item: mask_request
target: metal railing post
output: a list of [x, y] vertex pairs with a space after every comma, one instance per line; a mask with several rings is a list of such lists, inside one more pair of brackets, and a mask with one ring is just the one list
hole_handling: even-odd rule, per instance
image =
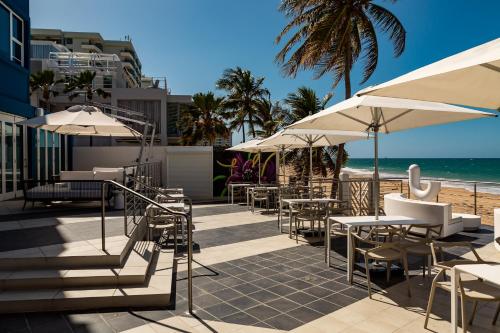
[[477, 183], [474, 183], [474, 215], [477, 215]]
[[105, 191], [106, 187], [106, 183], [103, 181], [101, 184], [101, 234], [102, 246], [102, 250], [105, 251], [105, 196], [106, 192]]
[[128, 221], [127, 198], [127, 191], [123, 191], [122, 189], [123, 194], [124, 208], [124, 233], [127, 237], [128, 235]]
[[193, 314], [193, 282], [192, 269], [193, 251], [192, 228], [192, 217], [191, 213], [190, 213], [187, 218], [187, 222], [188, 242], [188, 303], [189, 313]]

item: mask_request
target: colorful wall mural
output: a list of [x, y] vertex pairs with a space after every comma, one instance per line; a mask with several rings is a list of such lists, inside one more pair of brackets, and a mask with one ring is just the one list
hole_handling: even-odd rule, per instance
[[[230, 183], [236, 183], [247, 182], [258, 183], [259, 158], [257, 154], [241, 152], [221, 151], [214, 151], [214, 158], [213, 173], [214, 171], [213, 184], [214, 198], [223, 198], [227, 196], [227, 185]], [[276, 182], [276, 162], [275, 153], [261, 153], [261, 183]]]

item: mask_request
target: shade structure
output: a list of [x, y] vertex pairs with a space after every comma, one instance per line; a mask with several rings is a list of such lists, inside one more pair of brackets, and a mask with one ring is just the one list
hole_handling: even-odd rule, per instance
[[360, 97], [356, 96], [341, 102], [313, 115], [307, 117], [289, 126], [288, 128], [334, 130], [346, 130], [372, 132], [374, 136], [374, 167], [375, 195], [375, 215], [378, 219], [378, 183], [379, 179], [378, 164], [378, 132], [387, 133], [425, 126], [489, 117], [497, 117], [494, 114], [441, 103], [384, 97], [365, 95]]
[[33, 128], [37, 128], [67, 135], [86, 136], [101, 136], [124, 137], [142, 137], [140, 133], [114, 118], [105, 114], [98, 107], [83, 105], [75, 105], [66, 110], [28, 119], [18, 123], [20, 125], [25, 125]]
[[301, 129], [287, 128], [276, 133], [271, 137], [264, 139], [257, 143], [258, 146], [265, 148], [270, 148], [272, 147], [284, 149], [295, 148], [309, 148], [309, 182], [311, 189], [310, 193], [312, 194], [312, 180], [313, 176], [312, 165], [312, 151], [313, 147], [318, 147], [333, 146], [350, 141], [358, 140], [368, 138], [367, 133], [361, 132], [332, 130], [310, 129]]
[[357, 93], [359, 95], [371, 95], [433, 101], [491, 109], [500, 109], [500, 38], [497, 39], [462, 52], [423, 67], [379, 85], [369, 87]]
[[240, 151], [253, 153], [257, 153], [258, 155], [258, 182], [260, 186], [261, 180], [261, 152], [276, 152], [278, 149], [274, 147], [260, 147], [258, 144], [263, 140], [259, 139], [252, 139], [254, 140], [247, 141], [234, 146], [227, 149], [225, 150], [234, 151]]

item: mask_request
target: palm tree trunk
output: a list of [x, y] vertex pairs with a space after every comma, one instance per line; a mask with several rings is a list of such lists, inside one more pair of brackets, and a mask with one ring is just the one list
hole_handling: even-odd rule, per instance
[[[339, 179], [340, 171], [342, 167], [342, 163], [344, 158], [344, 143], [338, 145], [337, 156], [336, 160], [334, 173], [333, 178], [333, 182], [331, 190], [331, 197], [336, 199], [339, 185]], [[345, 99], [351, 98], [351, 91], [350, 68], [350, 49], [348, 46], [346, 50], [345, 71], [344, 75], [345, 87]]]
[[242, 132], [243, 142], [246, 142], [245, 135], [245, 126], [244, 122], [242, 122], [241, 127]]

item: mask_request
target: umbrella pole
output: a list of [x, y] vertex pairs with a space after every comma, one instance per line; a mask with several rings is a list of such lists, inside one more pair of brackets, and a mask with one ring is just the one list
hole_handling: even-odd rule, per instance
[[310, 193], [310, 197], [312, 200], [313, 188], [313, 174], [312, 159], [313, 161], [312, 154], [312, 142], [309, 142], [309, 164], [310, 162], [309, 169], [309, 179]]
[[282, 156], [283, 172], [283, 184], [286, 185], [286, 168], [285, 153], [285, 149], [283, 146], [282, 151]]
[[375, 203], [375, 220], [379, 220], [379, 185], [380, 187], [379, 180], [378, 159], [378, 136], [379, 128], [375, 126], [374, 131], [374, 185], [373, 192]]
[[258, 184], [261, 185], [261, 153], [259, 149], [258, 156]]

